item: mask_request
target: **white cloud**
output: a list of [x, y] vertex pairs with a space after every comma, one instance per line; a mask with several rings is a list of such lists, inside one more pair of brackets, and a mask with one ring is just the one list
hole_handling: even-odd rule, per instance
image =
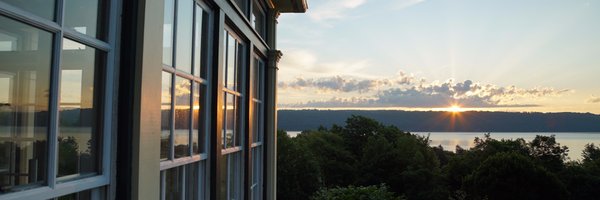
[[394, 77], [381, 79], [366, 79], [349, 76], [345, 76], [337, 75], [328, 77], [316, 78], [310, 78], [296, 77], [293, 81], [281, 82], [278, 85], [281, 90], [292, 89], [299, 90], [311, 88], [326, 92], [354, 92], [365, 93], [375, 91], [379, 91], [379, 89], [386, 88], [393, 86], [412, 85], [422, 84], [424, 79], [418, 80], [414, 75], [401, 72]]
[[333, 19], [339, 19], [344, 18], [347, 11], [354, 9], [366, 3], [366, 0], [328, 0], [323, 3], [317, 5], [313, 7], [313, 10], [309, 9], [308, 14], [310, 18], [317, 21], [321, 21]]
[[352, 77], [337, 76], [313, 79], [298, 78], [292, 81], [279, 83], [280, 89], [284, 90], [315, 90], [332, 92], [336, 95], [355, 92], [359, 94], [346, 98], [336, 96], [328, 100], [315, 100], [282, 105], [284, 107], [401, 107], [445, 107], [456, 104], [466, 107], [480, 108], [487, 107], [533, 107], [538, 105], [518, 103], [524, 99], [528, 100], [563, 95], [571, 90], [559, 90], [551, 88], [537, 88], [525, 89], [514, 86], [500, 86], [478, 83], [468, 80], [457, 82], [451, 79], [445, 82], [435, 81], [428, 83], [423, 79], [401, 72], [396, 76], [391, 78], [377, 79], [363, 79]]
[[399, 10], [407, 8], [421, 3], [425, 1], [426, 0], [397, 0], [392, 3], [393, 4], [393, 8]]
[[360, 71], [365, 69], [371, 66], [370, 62], [365, 59], [353, 59], [349, 58], [344, 61], [326, 61], [321, 57], [311, 51], [303, 49], [289, 49], [284, 51], [284, 54], [279, 64], [281, 80], [292, 80], [298, 77], [304, 76], [315, 77], [328, 77], [342, 72], [346, 75], [361, 75]]

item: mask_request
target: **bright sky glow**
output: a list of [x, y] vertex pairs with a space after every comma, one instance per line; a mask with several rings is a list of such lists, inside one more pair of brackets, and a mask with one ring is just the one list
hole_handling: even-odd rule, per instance
[[456, 103], [470, 109], [497, 111], [584, 112], [600, 113], [600, 1], [592, 0], [410, 0], [310, 0], [308, 13], [302, 14], [284, 14], [279, 17], [278, 47], [285, 54], [279, 65], [279, 108], [320, 108], [324, 109], [351, 108], [357, 109], [402, 108], [422, 110], [447, 108]]
[[450, 112], [457, 113], [465, 111], [459, 106], [455, 105], [454, 105], [448, 108], [449, 113]]

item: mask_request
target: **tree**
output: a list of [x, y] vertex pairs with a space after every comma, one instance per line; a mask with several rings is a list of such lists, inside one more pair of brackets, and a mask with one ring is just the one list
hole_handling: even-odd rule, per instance
[[61, 176], [74, 174], [78, 173], [79, 151], [79, 146], [74, 136], [69, 136], [67, 137], [58, 137], [59, 154], [58, 169], [58, 175]]
[[278, 131], [277, 140], [278, 145], [277, 146], [277, 175], [277, 194], [280, 199], [299, 200], [303, 200], [307, 199], [322, 186], [321, 176], [318, 163], [313, 157], [310, 151], [308, 151], [289, 137], [285, 131]]
[[347, 147], [352, 147], [349, 149], [356, 157], [360, 156], [362, 150], [365, 144], [369, 137], [377, 134], [381, 130], [383, 126], [378, 122], [372, 119], [366, 117], [353, 115], [346, 120], [346, 126], [342, 127], [335, 125], [332, 127], [331, 131], [336, 134], [340, 135], [344, 140]]
[[600, 188], [600, 176], [594, 175], [588, 166], [586, 167], [577, 162], [571, 162], [566, 165], [565, 170], [562, 171], [559, 176], [561, 180], [567, 188], [570, 194], [569, 199], [575, 200], [579, 200], [596, 199], [600, 196], [600, 190], [597, 189]]
[[304, 131], [295, 138], [295, 142], [302, 147], [312, 155], [311, 159], [315, 161], [318, 165], [324, 186], [330, 187], [335, 186], [344, 186], [353, 184], [357, 175], [356, 166], [356, 159], [350, 151], [348, 151], [341, 136], [327, 132], [321, 131]]
[[431, 148], [422, 144], [422, 141], [413, 135], [408, 135], [398, 132], [396, 136], [392, 141], [381, 135], [371, 136], [365, 145], [362, 157], [360, 163], [361, 179], [359, 183], [366, 185], [371, 185], [384, 183], [390, 186], [391, 190], [399, 194], [405, 194], [408, 199], [439, 199], [447, 196], [445, 188], [443, 185], [441, 173], [438, 160]]
[[362, 186], [356, 187], [352, 186], [344, 187], [339, 187], [327, 189], [327, 188], [322, 189], [315, 194], [311, 199], [314, 200], [400, 200], [405, 198], [398, 197], [392, 192], [388, 191], [388, 187], [383, 184], [378, 186]]
[[550, 173], [544, 168], [534, 163], [527, 157], [514, 152], [508, 153], [499, 153], [492, 156], [487, 159], [471, 174], [465, 178], [464, 188], [472, 199], [482, 199], [487, 198], [491, 200], [510, 199], [525, 199], [529, 200], [542, 199], [566, 199], [568, 193], [565, 187], [554, 174]]
[[592, 143], [590, 144], [586, 144], [584, 149], [582, 153], [583, 161], [585, 163], [592, 162], [598, 160], [600, 160], [600, 147], [596, 146]]
[[568, 157], [568, 147], [559, 145], [561, 144], [556, 142], [555, 135], [547, 136], [537, 135], [529, 144], [530, 151], [530, 155], [543, 165], [545, 167], [553, 172], [557, 172], [564, 169], [564, 162]]

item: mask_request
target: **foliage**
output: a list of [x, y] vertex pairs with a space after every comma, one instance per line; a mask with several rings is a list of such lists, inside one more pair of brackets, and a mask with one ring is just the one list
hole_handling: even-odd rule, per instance
[[369, 139], [364, 149], [360, 164], [362, 173], [361, 184], [370, 185], [381, 183], [385, 183], [391, 186], [393, 191], [399, 194], [404, 194], [410, 199], [437, 199], [445, 195], [444, 189], [440, 187], [442, 179], [439, 163], [433, 151], [413, 135], [403, 134], [398, 134], [391, 141], [382, 136], [374, 136]]
[[59, 164], [58, 171], [58, 175], [61, 176], [73, 174], [77, 173], [78, 160], [79, 156], [79, 146], [76, 140], [72, 135], [67, 137], [58, 137], [59, 147], [59, 157], [58, 166]]
[[324, 186], [345, 186], [354, 183], [356, 174], [357, 174], [355, 169], [356, 161], [355, 157], [345, 148], [344, 141], [340, 136], [321, 131], [308, 131], [298, 135], [295, 141], [307, 151], [310, 152], [311, 158], [317, 162]]
[[530, 152], [531, 156], [535, 158], [539, 162], [548, 169], [554, 172], [564, 169], [564, 162], [568, 157], [568, 147], [559, 145], [561, 144], [556, 142], [555, 135], [545, 136], [537, 135], [529, 144]]
[[582, 154], [583, 160], [585, 162], [592, 162], [598, 160], [600, 160], [600, 147], [599, 147], [592, 143], [593, 144], [586, 144]]
[[570, 193], [569, 199], [577, 200], [596, 199], [600, 196], [600, 190], [597, 189], [600, 188], [600, 176], [594, 175], [590, 169], [585, 167], [585, 166], [575, 162], [571, 162], [566, 165], [565, 170], [561, 171], [559, 175], [561, 180], [565, 185], [567, 189]]
[[314, 200], [400, 200], [405, 198], [398, 197], [392, 192], [388, 191], [389, 188], [383, 184], [379, 186], [361, 186], [357, 187], [353, 186], [343, 187], [330, 188], [330, 189], [325, 188], [318, 191], [311, 199]]
[[322, 126], [313, 131], [305, 131], [292, 139], [283, 132], [278, 132], [278, 198], [283, 199], [334, 199], [368, 199], [379, 196], [370, 193], [385, 194], [393, 194], [394, 198], [401, 196], [411, 199], [586, 199], [596, 199], [600, 194], [600, 153], [600, 148], [592, 144], [586, 145], [581, 162], [567, 162], [569, 149], [556, 141], [555, 135], [545, 136], [540, 135], [528, 142], [521, 138], [496, 140], [488, 134], [474, 140], [474, 147], [467, 149], [457, 146], [455, 152], [446, 151], [441, 146], [429, 147], [429, 138], [405, 132], [393, 126], [387, 126], [367, 117], [359, 116], [352, 116], [345, 121], [344, 126], [334, 125], [329, 129]]
[[277, 137], [278, 141], [277, 152], [278, 150], [277, 158], [278, 160], [277, 175], [277, 195], [279, 199], [300, 200], [304, 200], [308, 198], [322, 186], [321, 175], [317, 161], [313, 159], [312, 154], [303, 147], [293, 140], [283, 131], [278, 131]]
[[507, 153], [503, 152], [492, 156], [485, 160], [473, 173], [466, 177], [463, 187], [470, 194], [472, 199], [480, 199], [487, 198], [491, 200], [512, 199], [526, 199], [530, 200], [539, 199], [566, 199], [567, 192], [564, 186], [555, 175], [549, 172], [542, 167], [537, 165], [527, 157], [514, 152]]

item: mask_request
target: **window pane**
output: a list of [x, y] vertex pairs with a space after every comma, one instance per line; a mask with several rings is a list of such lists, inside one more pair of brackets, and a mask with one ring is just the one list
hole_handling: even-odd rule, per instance
[[228, 93], [225, 93], [224, 127], [223, 135], [222, 135], [224, 143], [223, 148], [227, 148], [237, 146], [238, 143], [236, 142], [237, 138], [236, 122], [237, 118], [237, 107], [236, 96]]
[[191, 96], [191, 81], [180, 77], [176, 77], [175, 94], [175, 131], [174, 136], [175, 154], [175, 158], [181, 158], [179, 157], [189, 156], [189, 147], [190, 131], [191, 104], [190, 100]]
[[205, 199], [199, 197], [203, 197], [204, 191], [204, 182], [203, 180], [204, 176], [203, 171], [204, 167], [204, 163], [205, 162], [202, 161], [198, 162], [186, 165], [186, 192], [188, 197], [190, 197], [186, 199]]
[[161, 137], [160, 156], [161, 160], [168, 159], [170, 150], [170, 141], [169, 139], [171, 127], [171, 94], [172, 74], [166, 72], [162, 72], [162, 80], [161, 103]]
[[106, 14], [107, 7], [106, 0], [65, 0], [64, 22], [65, 26], [73, 29], [81, 33], [94, 37], [101, 39], [105, 39], [106, 27], [106, 21], [107, 12]]
[[174, 167], [176, 168], [172, 168], [165, 171], [165, 199], [170, 200], [177, 200], [182, 199], [183, 193], [183, 184], [182, 186], [183, 180], [183, 169], [180, 168], [182, 167]]
[[252, 94], [255, 99], [261, 100], [263, 99], [262, 94], [262, 83], [264, 82], [263, 77], [263, 72], [264, 74], [263, 67], [263, 62], [258, 59], [255, 59], [253, 68], [252, 73], [252, 86], [253, 92]]
[[202, 110], [203, 109], [200, 103], [200, 95], [203, 94], [203, 89], [201, 84], [194, 83], [194, 87], [193, 92], [194, 90], [193, 103], [193, 116], [192, 121], [193, 119], [192, 142], [192, 149], [194, 154], [198, 154], [205, 151], [203, 149], [204, 147], [204, 137], [203, 129], [199, 126], [204, 123], [200, 122], [203, 120], [201, 116]]
[[48, 102], [52, 48], [52, 34], [12, 20], [0, 15], [0, 139], [0, 194], [22, 190], [33, 184], [43, 184], [46, 176], [47, 162]]
[[94, 173], [99, 171], [100, 147], [101, 132], [98, 128], [97, 108], [99, 93], [96, 89], [99, 81], [97, 77], [100, 71], [104, 66], [104, 53], [103, 53], [92, 48], [65, 38], [63, 41], [63, 45], [61, 69], [61, 79], [59, 117], [59, 132], [58, 136], [59, 146], [58, 175], [59, 177], [67, 175], [78, 174]]
[[193, 11], [194, 5], [193, 0], [178, 0], [177, 15], [177, 26], [176, 47], [176, 68], [180, 70], [192, 74], [192, 39], [193, 33], [192, 29], [193, 25]]
[[244, 14], [244, 16], [246, 15], [248, 8], [247, 9], [248, 5], [248, 0], [235, 0], [236, 5], [239, 7]]
[[24, 10], [40, 16], [47, 19], [52, 20], [54, 20], [55, 0], [0, 0], [1, 1], [12, 5], [16, 7], [18, 7]]
[[262, 123], [264, 122], [262, 118], [262, 104], [258, 102], [255, 102], [254, 105], [253, 127], [253, 134], [252, 132], [253, 140], [252, 142], [254, 143], [262, 141]]
[[263, 39], [266, 39], [265, 35], [266, 29], [265, 24], [266, 26], [266, 18], [264, 13], [259, 4], [255, 1], [253, 1], [254, 3], [252, 15], [252, 25], [253, 27], [259, 34]]
[[236, 90], [237, 74], [237, 63], [236, 65], [237, 59], [236, 60], [237, 54], [237, 41], [230, 35], [228, 35], [226, 50], [227, 48], [226, 60], [227, 58], [226, 71], [226, 87], [233, 90]]
[[223, 175], [221, 192], [225, 195], [226, 199], [242, 199], [243, 193], [243, 180], [244, 175], [243, 170], [243, 154], [240, 150], [239, 152], [231, 153], [226, 155], [221, 166], [222, 172], [224, 173]]
[[92, 196], [92, 190], [87, 190], [83, 191], [75, 193], [62, 196], [57, 198], [57, 200], [89, 200], [93, 199]]
[[251, 195], [251, 199], [262, 199], [262, 181], [263, 169], [262, 150], [262, 146], [259, 146], [252, 149], [252, 165], [251, 190], [252, 194]]
[[194, 58], [194, 75], [202, 77], [201, 76], [201, 66], [202, 58], [201, 54], [202, 50], [202, 45], [203, 23], [204, 17], [203, 19], [204, 12], [201, 6], [196, 5], [195, 22], [195, 31]]
[[165, 0], [164, 12], [163, 33], [163, 64], [170, 66], [174, 65], [173, 64], [173, 41], [174, 7], [174, 1], [172, 0]]
[[257, 98], [258, 99], [262, 101], [265, 100], [265, 93], [264, 95], [265, 87], [265, 80], [266, 82], [265, 75], [265, 62], [261, 62], [263, 61], [259, 62], [258, 75], [258, 81], [257, 85], [258, 89]]

